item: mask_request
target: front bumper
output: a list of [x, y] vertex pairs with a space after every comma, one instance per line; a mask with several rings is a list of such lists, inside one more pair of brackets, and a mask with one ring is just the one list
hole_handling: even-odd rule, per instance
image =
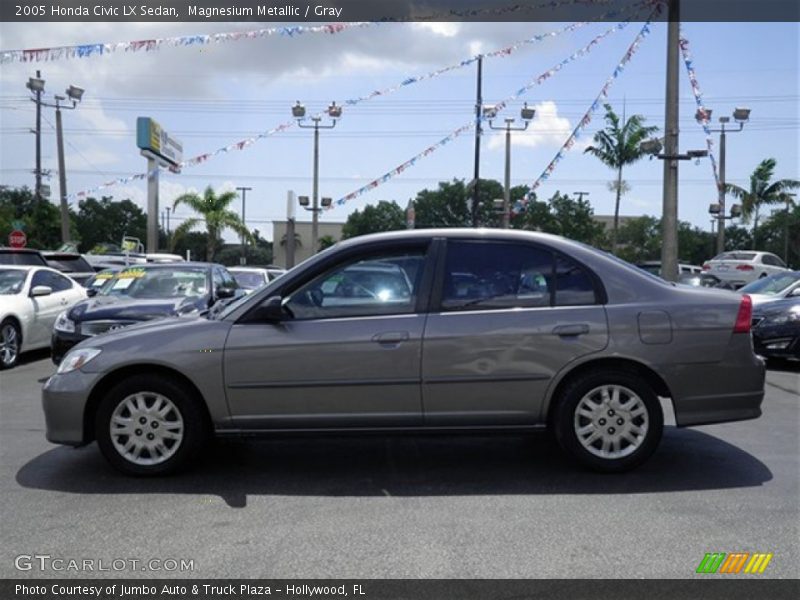
[[51, 339], [51, 357], [53, 362], [57, 365], [61, 362], [68, 351], [80, 342], [91, 337], [77, 333], [70, 333], [54, 330]]
[[800, 335], [785, 335], [775, 334], [763, 337], [754, 335], [754, 349], [757, 355], [769, 358], [791, 358], [800, 359]]
[[45, 415], [47, 440], [54, 443], [77, 446], [87, 443], [84, 421], [84, 415], [89, 393], [101, 374], [97, 373], [85, 373], [79, 369], [63, 374], [55, 374], [48, 379], [42, 388], [42, 403]]

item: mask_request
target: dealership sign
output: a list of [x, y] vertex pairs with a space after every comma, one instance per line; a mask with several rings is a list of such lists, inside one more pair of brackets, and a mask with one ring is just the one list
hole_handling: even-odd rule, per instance
[[137, 117], [137, 146], [141, 149], [150, 152], [160, 158], [169, 166], [177, 167], [183, 161], [183, 153], [182, 144], [161, 127], [157, 122], [150, 118], [146, 117]]

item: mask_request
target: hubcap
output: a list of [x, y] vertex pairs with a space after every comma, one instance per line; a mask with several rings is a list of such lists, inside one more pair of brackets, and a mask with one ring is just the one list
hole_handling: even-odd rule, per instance
[[[574, 416], [574, 430], [581, 445], [593, 455], [606, 459], [618, 459], [632, 454], [642, 443], [648, 431], [648, 411], [642, 399], [633, 391], [625, 387], [617, 385], [604, 385], [595, 388], [586, 394], [578, 403]], [[614, 426], [607, 428], [607, 417], [612, 417]]]
[[17, 333], [15, 327], [10, 324], [5, 324], [0, 332], [0, 358], [5, 366], [13, 363], [16, 358], [19, 348], [19, 343]]
[[163, 395], [152, 392], [140, 392], [124, 398], [117, 406], [112, 415], [109, 427], [113, 445], [121, 456], [134, 464], [148, 466], [159, 464], [173, 456], [180, 446], [184, 435], [184, 425], [181, 413], [173, 402]]

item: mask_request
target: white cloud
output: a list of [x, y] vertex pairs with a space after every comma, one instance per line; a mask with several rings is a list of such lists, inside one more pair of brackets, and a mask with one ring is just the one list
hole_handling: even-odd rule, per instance
[[[554, 101], [545, 101], [534, 105], [536, 114], [527, 130], [523, 132], [516, 132], [512, 134], [512, 145], [521, 147], [558, 146], [562, 145], [569, 136], [573, 128], [568, 118], [558, 116], [558, 107]], [[504, 135], [495, 135], [490, 138], [488, 145], [490, 150], [503, 149], [505, 144]], [[502, 122], [499, 117], [497, 123]]]
[[413, 26], [420, 29], [428, 30], [443, 37], [451, 38], [456, 36], [461, 30], [460, 24], [456, 22], [423, 22], [421, 23], [414, 23]]

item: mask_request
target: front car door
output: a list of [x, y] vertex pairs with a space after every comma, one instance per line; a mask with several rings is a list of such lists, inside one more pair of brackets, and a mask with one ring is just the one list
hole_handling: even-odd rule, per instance
[[71, 280], [55, 272], [44, 269], [38, 269], [33, 273], [30, 286], [30, 290], [38, 286], [46, 286], [52, 289], [50, 295], [30, 297], [33, 313], [26, 347], [36, 347], [49, 344], [50, 338], [55, 321], [59, 314], [71, 305], [71, 291], [74, 284]]
[[224, 358], [226, 391], [234, 427], [238, 429], [397, 426], [421, 426], [420, 372], [422, 339], [432, 266], [428, 257], [429, 240], [373, 250], [346, 257], [279, 290], [287, 316], [280, 322], [254, 322], [246, 317], [234, 324], [227, 339]]
[[431, 311], [426, 324], [423, 347], [422, 388], [425, 424], [432, 426], [509, 425], [532, 425], [539, 421], [545, 391], [554, 375], [565, 365], [583, 355], [601, 350], [608, 344], [608, 331], [602, 286], [592, 273], [572, 259], [545, 246], [528, 242], [448, 239], [445, 258], [437, 272], [438, 287], [434, 289]]

